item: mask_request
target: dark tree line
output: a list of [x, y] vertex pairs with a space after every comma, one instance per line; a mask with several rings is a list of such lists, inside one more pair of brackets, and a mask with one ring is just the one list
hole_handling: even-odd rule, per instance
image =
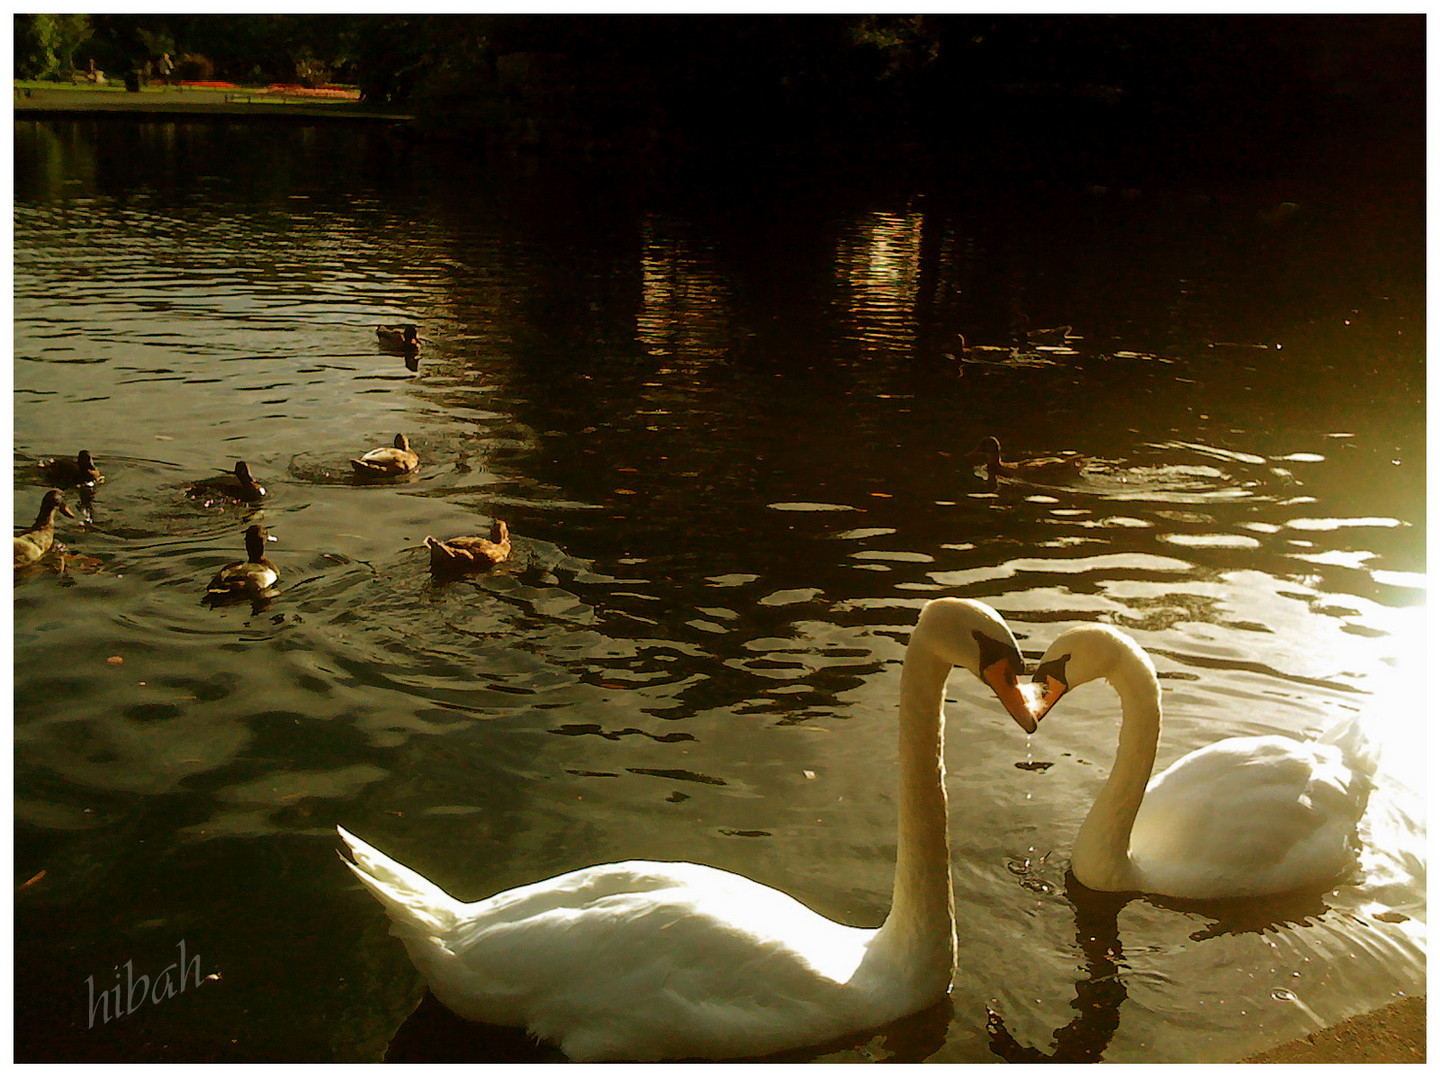
[[71, 70], [86, 68], [89, 63], [117, 77], [142, 70], [166, 53], [180, 66], [179, 77], [254, 83], [354, 79], [353, 55], [365, 21], [358, 18], [309, 15], [15, 15], [15, 76], [26, 78], [68, 78]]
[[176, 62], [178, 77], [243, 82], [343, 82], [358, 86], [371, 104], [405, 108], [432, 129], [570, 144], [609, 140], [718, 147], [908, 141], [966, 151], [1047, 156], [1135, 151], [1201, 163], [1238, 145], [1272, 154], [1315, 152], [1317, 130], [1379, 139], [1384, 132], [1423, 130], [1425, 21], [1419, 16], [1351, 16], [677, 15], [586, 16], [533, 15], [165, 15], [15, 16], [16, 75], [64, 75], [91, 60], [111, 74], [140, 69], [165, 51]]

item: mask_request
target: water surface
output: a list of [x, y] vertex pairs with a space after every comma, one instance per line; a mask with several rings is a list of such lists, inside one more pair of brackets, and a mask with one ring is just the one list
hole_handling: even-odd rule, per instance
[[[937, 594], [980, 598], [1005, 614], [1032, 663], [1067, 625], [1097, 619], [1125, 628], [1151, 653], [1166, 690], [1160, 764], [1230, 734], [1312, 735], [1357, 713], [1386, 748], [1358, 877], [1324, 893], [1200, 909], [1142, 897], [1114, 903], [1066, 882], [1069, 846], [1112, 757], [1119, 705], [1103, 685], [1079, 691], [1028, 741], [973, 679], [952, 680], [947, 757], [960, 962], [949, 1002], [914, 1019], [785, 1059], [1227, 1061], [1424, 987], [1426, 934], [1420, 646], [1425, 596], [1422, 283], [1407, 215], [1337, 186], [1300, 192], [1120, 190], [1079, 180], [1023, 193], [971, 183], [926, 192], [838, 187], [817, 176], [702, 197], [515, 162], [457, 168], [376, 131], [119, 121], [16, 123], [14, 520], [29, 521], [45, 488], [38, 461], [90, 448], [107, 476], [80, 522], [60, 521], [68, 566], [15, 575], [16, 1056], [68, 1060], [379, 1060], [422, 993], [380, 910], [334, 856], [339, 822], [468, 900], [586, 864], [633, 857], [706, 861], [786, 889], [832, 918], [873, 926], [887, 911], [894, 852], [894, 710], [903, 647], [921, 604]], [[273, 534], [282, 592], [264, 608], [202, 606], [204, 585], [255, 520]], [[483, 531], [496, 516], [509, 522], [516, 553], [499, 572], [446, 584], [430, 580], [422, 538]], [[180, 940], [215, 980], [107, 1023], [89, 1013], [92, 992], [175, 962]], [[1082, 476], [1059, 484], [986, 483], [966, 455], [988, 433], [1017, 456], [1074, 448], [1091, 458]], [[423, 462], [410, 483], [355, 487], [347, 460], [405, 431]], [[244, 459], [271, 493], [259, 508], [197, 502], [188, 485]], [[421, 1052], [485, 1059], [554, 1055], [473, 1027]], [[416, 321], [425, 342], [416, 369], [376, 348], [375, 324]]]

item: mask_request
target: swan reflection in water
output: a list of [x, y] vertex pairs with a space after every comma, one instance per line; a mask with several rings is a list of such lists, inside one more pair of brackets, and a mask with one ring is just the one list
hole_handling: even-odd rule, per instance
[[1118, 913], [1134, 897], [1085, 889], [1067, 870], [1065, 890], [1074, 912], [1075, 940], [1085, 960], [1085, 977], [1076, 984], [1076, 993], [1071, 1003], [1077, 1015], [1068, 1025], [1055, 1031], [1055, 1049], [1048, 1053], [1020, 1044], [1009, 1032], [1001, 1015], [987, 1007], [987, 1025], [991, 1051], [1008, 1063], [1039, 1062], [1091, 1063], [1100, 1061], [1118, 1029], [1121, 1006], [1128, 996], [1121, 975], [1124, 956], [1118, 933]]
[[1086, 888], [1067, 870], [1064, 893], [1073, 910], [1076, 943], [1084, 960], [1084, 976], [1075, 985], [1075, 994], [1070, 1003], [1076, 1015], [1068, 1024], [1053, 1031], [1054, 1046], [1049, 1052], [1021, 1043], [1011, 1034], [1002, 1016], [992, 1008], [986, 1008], [990, 1050], [1007, 1063], [1094, 1063], [1102, 1061], [1120, 1025], [1121, 1007], [1128, 997], [1124, 976], [1128, 968], [1118, 930], [1118, 915], [1132, 900], [1143, 899], [1156, 907], [1209, 920], [1208, 925], [1190, 934], [1193, 941], [1246, 933], [1265, 934], [1289, 926], [1307, 926], [1330, 910], [1322, 893], [1312, 889], [1284, 895], [1209, 901], [1178, 901], [1163, 897], [1101, 892]]
[[[384, 1058], [386, 1063], [498, 1063], [561, 1064], [569, 1061], [558, 1048], [534, 1038], [523, 1029], [462, 1020], [426, 990], [418, 1007], [407, 1017], [391, 1041]], [[873, 1030], [839, 1038], [830, 1044], [739, 1061], [781, 1064], [811, 1063], [834, 1053], [852, 1058], [857, 1054], [874, 1063], [919, 1063], [929, 1059], [944, 1047], [956, 1012], [949, 997], [925, 1009]]]

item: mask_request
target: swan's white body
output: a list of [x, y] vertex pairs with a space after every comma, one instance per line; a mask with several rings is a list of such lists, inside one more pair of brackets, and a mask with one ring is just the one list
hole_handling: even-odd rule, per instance
[[1106, 678], [1122, 700], [1122, 721], [1114, 766], [1076, 837], [1070, 866], [1078, 881], [1098, 891], [1154, 893], [1178, 898], [1207, 899], [1268, 895], [1332, 882], [1354, 864], [1354, 833], [1367, 803], [1375, 760], [1358, 723], [1351, 720], [1310, 743], [1277, 736], [1229, 738], [1191, 752], [1151, 779], [1161, 724], [1160, 688], [1151, 660], [1131, 638], [1109, 627], [1096, 625], [1067, 630], [1048, 648], [1034, 677], [1047, 688], [1040, 717], [1070, 688], [1095, 678]]
[[901, 685], [899, 827], [892, 911], [878, 930], [833, 923], [784, 893], [721, 869], [688, 863], [625, 862], [582, 869], [472, 903], [461, 902], [342, 829], [356, 875], [386, 908], [398, 935], [438, 999], [464, 1018], [516, 1026], [557, 1044], [574, 1060], [648, 1060], [753, 1056], [814, 1044], [911, 1014], [943, 998], [951, 985], [956, 951], [943, 778], [943, 695], [950, 669], [961, 665], [987, 681], [1025, 729], [1034, 729], [1013, 679], [1023, 665], [1009, 630], [991, 609], [971, 601], [941, 599], [926, 605], [907, 650]]

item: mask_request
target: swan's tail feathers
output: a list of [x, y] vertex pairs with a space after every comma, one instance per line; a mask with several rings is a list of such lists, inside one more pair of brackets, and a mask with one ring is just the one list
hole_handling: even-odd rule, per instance
[[338, 833], [349, 849], [349, 859], [342, 853], [342, 860], [368, 890], [384, 906], [392, 921], [397, 937], [423, 936], [443, 939], [457, 924], [463, 904], [419, 874], [396, 861], [338, 826]]
[[1343, 762], [1352, 772], [1367, 779], [1371, 778], [1375, 772], [1380, 758], [1381, 746], [1369, 737], [1359, 713], [1336, 723], [1318, 737], [1318, 742], [1334, 746], [1341, 751]]

